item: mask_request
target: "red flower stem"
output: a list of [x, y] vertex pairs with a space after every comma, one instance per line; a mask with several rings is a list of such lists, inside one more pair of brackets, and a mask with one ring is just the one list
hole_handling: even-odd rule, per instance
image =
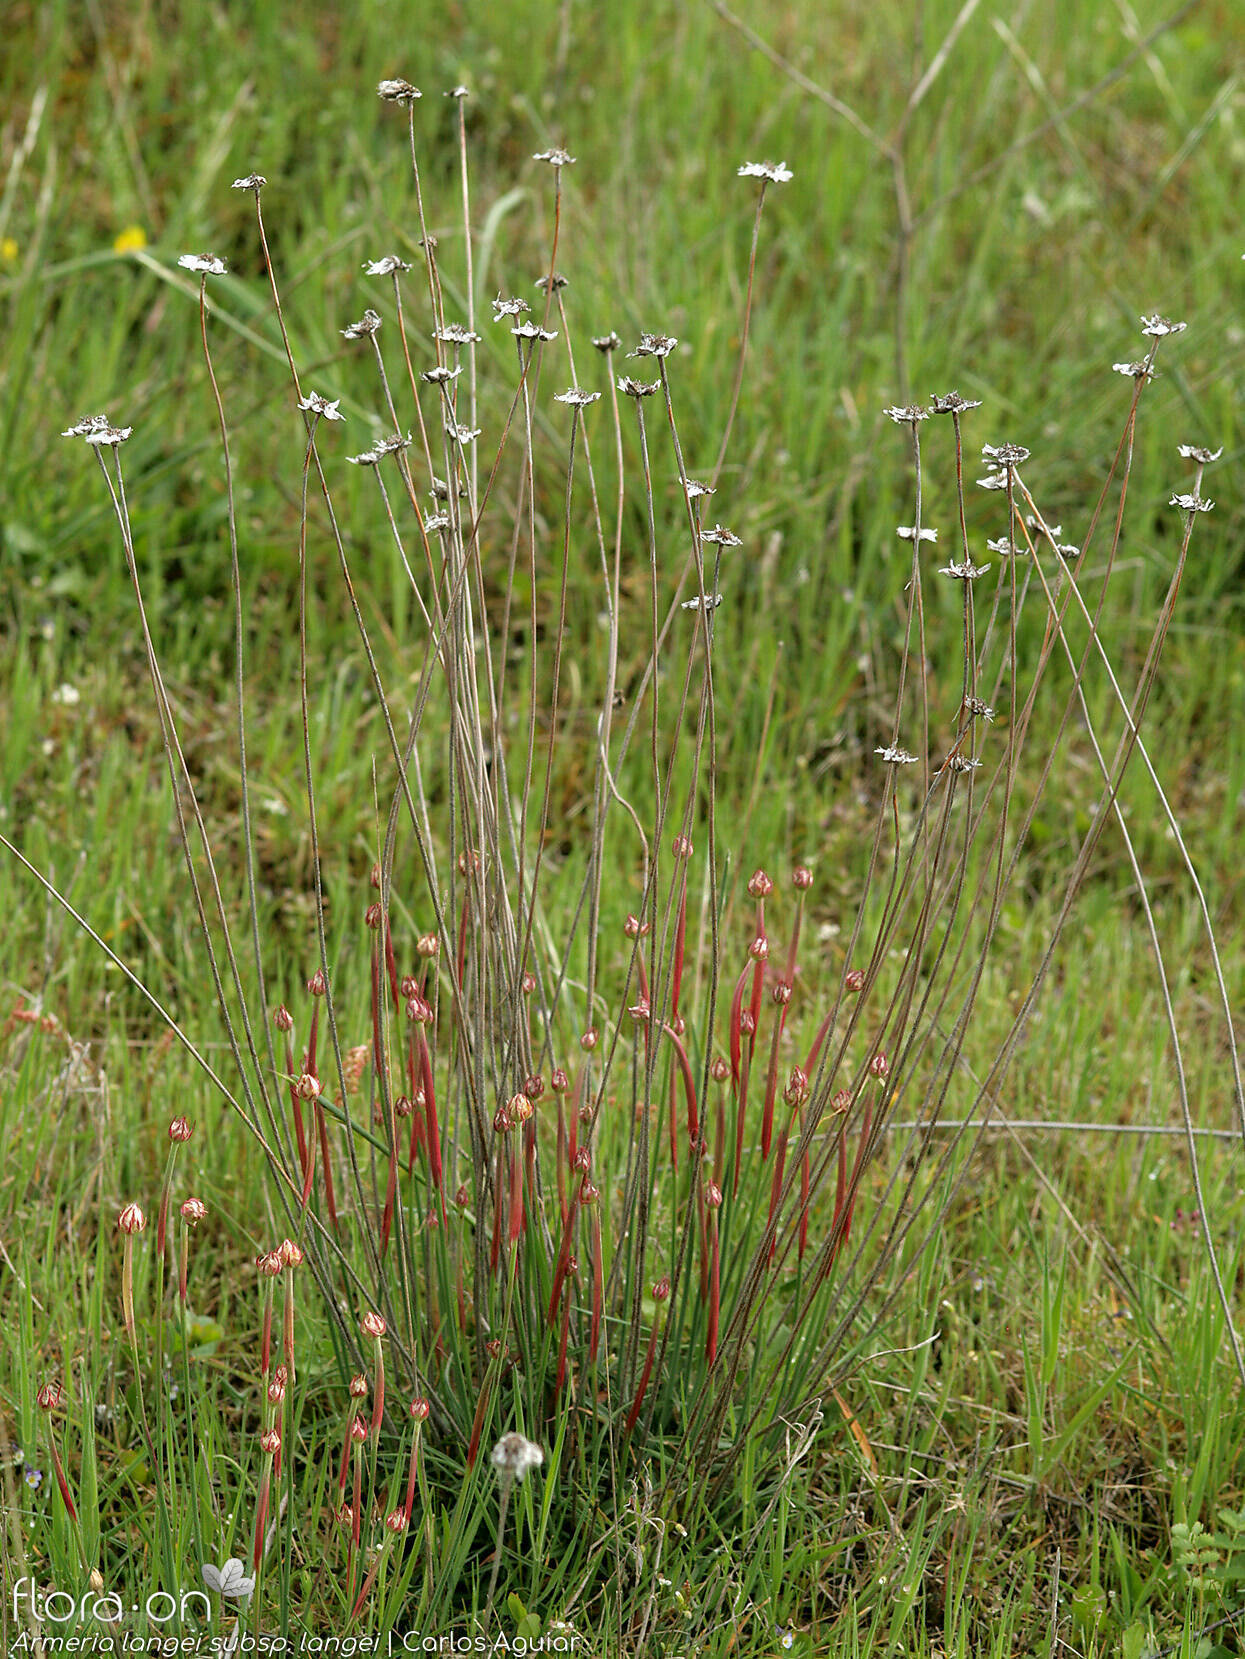
[[695, 1146], [699, 1136], [699, 1120], [695, 1080], [689, 1058], [684, 1044], [671, 1025], [667, 1024], [663, 1028], [674, 1047], [683, 1080], [687, 1114], [687, 1130], [690, 1145]]
[[655, 1316], [644, 1364], [638, 1386], [636, 1396], [626, 1421], [625, 1430], [627, 1434], [632, 1433], [638, 1420], [651, 1376], [661, 1325], [660, 1317]]
[[315, 1111], [323, 1168], [326, 1206], [330, 1221], [334, 1228], [338, 1228], [338, 1222], [331, 1162], [328, 1141], [326, 1115], [318, 1099], [315, 1105]]
[[717, 1353], [720, 1313], [720, 1274], [718, 1226], [716, 1208], [710, 1208], [709, 1221], [711, 1259], [710, 1268], [710, 1288], [706, 1350], [706, 1360], [711, 1367], [714, 1363]]

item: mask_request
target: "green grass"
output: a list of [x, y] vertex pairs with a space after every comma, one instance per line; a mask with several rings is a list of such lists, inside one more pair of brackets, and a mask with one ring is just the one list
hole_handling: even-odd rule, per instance
[[[243, 901], [237, 792], [230, 761], [232, 644], [225, 507], [193, 287], [174, 261], [188, 247], [217, 250], [237, 273], [212, 296], [216, 366], [232, 415], [250, 641], [249, 733], [267, 973], [290, 1002], [315, 963], [293, 615], [302, 434], [292, 423], [249, 200], [227, 186], [255, 166], [303, 382], [342, 398], [351, 423], [334, 456], [363, 447], [376, 398], [365, 359], [337, 331], [386, 294], [360, 264], [417, 242], [400, 118], [371, 94], [378, 77], [407, 72], [426, 90], [415, 124], [447, 291], [464, 310], [453, 110], [440, 89], [467, 81], [478, 312], [497, 291], [527, 293], [547, 261], [552, 193], [531, 152], [566, 141], [562, 248], [578, 353], [591, 333], [667, 329], [685, 344], [671, 368], [689, 470], [712, 468], [736, 363], [754, 198], [734, 169], [751, 157], [786, 158], [796, 178], [766, 199], [744, 394], [718, 501], [746, 546], [727, 568], [715, 650], [722, 742], [720, 839], [737, 883], [757, 864], [816, 863], [806, 1020], [842, 963], [872, 816], [865, 757], [885, 740], [903, 627], [901, 522], [911, 522], [910, 449], [881, 408], [953, 386], [983, 401], [967, 440], [1028, 444], [1027, 482], [1078, 541], [1119, 439], [1131, 387], [1109, 365], [1141, 354], [1141, 312], [1189, 319], [1142, 402], [1117, 603], [1103, 628], [1114, 660], [1135, 676], [1182, 530], [1167, 497], [1190, 484], [1176, 442], [1224, 444], [1150, 710], [1147, 740], [1205, 884], [1234, 1005], [1243, 990], [1236, 810], [1244, 784], [1240, 624], [1242, 101], [1229, 75], [1232, 8], [1201, 3], [1082, 108], [1060, 117], [1163, 19], [1161, 8], [1068, 3], [1007, 16], [976, 12], [909, 123], [901, 153], [914, 224], [901, 294], [892, 170], [860, 137], [758, 55], [707, 5], [624, 11], [605, 33], [577, 8], [508, 7], [433, 19], [395, 55], [393, 10], [277, 9], [244, 26], [215, 9], [26, 7], [1, 65], [5, 347], [0, 383], [1, 704], [0, 825], [223, 1066], [119, 542], [96, 469], [58, 431], [97, 407], [136, 429], [125, 458], [145, 593], [233, 905]], [[1198, 1631], [1234, 1609], [1230, 1523], [1242, 1500], [1240, 1395], [1200, 1237], [1183, 1141], [1069, 1132], [988, 1137], [925, 1255], [921, 1225], [891, 1272], [913, 1269], [887, 1320], [834, 1382], [811, 1444], [794, 1421], [767, 1425], [724, 1501], [692, 1507], [662, 1534], [644, 1509], [643, 1464], [624, 1473], [601, 1533], [617, 1569], [586, 1650], [621, 1654], [644, 1621], [653, 1651], [732, 1655], [825, 1654], [1133, 1653], [1198, 1651]], [[74, 1400], [56, 1420], [87, 1532], [104, 1529], [111, 1588], [140, 1598], [194, 1557], [193, 1523], [245, 1557], [259, 1462], [252, 1374], [259, 1315], [251, 1261], [278, 1224], [254, 1147], [124, 979], [8, 858], [0, 861], [0, 1096], [4, 1434], [45, 1476], [1, 1487], [42, 1584], [74, 1584], [79, 1574], [33, 1397], [49, 1374], [74, 1376]], [[998, 1106], [1011, 1119], [1175, 1125], [1169, 1046], [1131, 876], [1109, 829]], [[114, 1214], [126, 1199], [157, 1193], [173, 1112], [193, 1118], [195, 1190], [209, 1207], [192, 1262], [195, 1465], [176, 1406], [168, 1430], [181, 1506], [163, 1540], [123, 1351]], [[324, 538], [312, 550], [312, 728], [348, 1041], [368, 1040], [367, 973], [357, 921], [377, 840], [369, 755], [387, 756], [384, 731]], [[747, 23], [887, 136], [956, 13], [941, 2], [900, 33], [883, 7], [756, 7]], [[293, 1413], [301, 1451], [281, 1615], [346, 1628], [333, 1512], [346, 1358], [312, 1303]], [[993, 1054], [1038, 963], [1098, 782], [1077, 723], [1065, 739], [1072, 787], [1043, 799], [980, 995], [969, 1062]], [[1231, 1130], [1234, 1114], [1204, 938], [1172, 840], [1136, 770], [1123, 799], [1167, 950], [1196, 1121]], [[396, 1619], [426, 1571], [461, 1576], [457, 1616], [482, 1608], [497, 1498], [479, 1470], [453, 1509], [462, 1446], [429, 1436], [430, 1540], [406, 1591], [385, 1566], [376, 1595]], [[540, 1550], [523, 1554], [557, 1481], [517, 1488], [503, 1578], [512, 1628], [562, 1615], [599, 1565], [555, 1508]], [[421, 634], [364, 478], [350, 476], [337, 501], [387, 685], [413, 685]], [[599, 671], [596, 584], [587, 558], [567, 593], [575, 660], [558, 781], [568, 892], [579, 874]], [[1230, 1294], [1240, 1285], [1241, 1194], [1232, 1143], [1205, 1143], [1206, 1200]], [[930, 594], [931, 699], [946, 708], [959, 689], [958, 595]], [[924, 518], [954, 545], [949, 435], [929, 423]], [[636, 498], [624, 541], [627, 626], [645, 625], [645, 524]], [[1218, 1537], [1214, 1561], [1182, 1566], [1172, 1529], [1201, 1522]], [[625, 963], [620, 920], [637, 896], [622, 880], [605, 895], [610, 965]], [[892, 1134], [865, 1176], [878, 1202], [905, 1149]], [[998, 534], [997, 499], [969, 490], [970, 532]], [[656, 502], [665, 543], [681, 509], [668, 466]], [[556, 540], [561, 480], [550, 464], [537, 486]], [[490, 593], [505, 588], [506, 547], [484, 550]], [[557, 617], [553, 579], [534, 595], [542, 628]], [[1090, 693], [1094, 725], [1116, 731], [1102, 685]], [[18, 1006], [54, 1016], [54, 1029], [5, 1022]], [[146, 231], [141, 254], [112, 251], [127, 225]], [[484, 323], [488, 385], [507, 364]], [[48, 98], [27, 154], [19, 147], [42, 88]], [[485, 398], [480, 423], [495, 434], [505, 409]], [[540, 401], [569, 380], [548, 362]]]

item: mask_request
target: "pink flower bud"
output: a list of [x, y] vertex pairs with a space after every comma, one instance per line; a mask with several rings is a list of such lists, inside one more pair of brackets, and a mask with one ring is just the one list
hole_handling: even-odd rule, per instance
[[169, 1123], [168, 1133], [170, 1141], [177, 1143], [183, 1143], [189, 1140], [193, 1132], [189, 1121], [184, 1117], [177, 1117]]
[[300, 1100], [308, 1101], [313, 1100], [320, 1095], [321, 1087], [319, 1078], [312, 1073], [306, 1072], [298, 1077], [295, 1086], [295, 1090]]
[[590, 1027], [580, 1036], [579, 1045], [582, 1051], [587, 1052], [593, 1051], [597, 1045], [598, 1039], [598, 1034], [595, 1028]]
[[439, 952], [440, 944], [436, 934], [429, 932], [420, 935], [417, 940], [416, 947], [417, 954], [423, 959], [427, 960], [435, 957]]
[[773, 884], [772, 880], [763, 869], [757, 869], [747, 883], [747, 891], [753, 898], [760, 898], [768, 896], [773, 891]]
[[180, 1213], [187, 1223], [193, 1227], [206, 1216], [206, 1207], [199, 1199], [191, 1197], [185, 1200], [180, 1207]]
[[368, 1310], [364, 1315], [360, 1324], [361, 1331], [364, 1336], [376, 1339], [382, 1338], [386, 1334], [387, 1328], [386, 1321], [377, 1312]]
[[813, 872], [807, 866], [797, 866], [793, 872], [792, 878], [793, 884], [798, 891], [806, 891], [810, 889], [813, 883]]
[[429, 1401], [424, 1397], [420, 1396], [412, 1399], [409, 1409], [410, 1415], [417, 1423], [422, 1423], [428, 1418], [430, 1410]]
[[146, 1218], [142, 1210], [137, 1203], [131, 1202], [122, 1209], [118, 1217], [118, 1228], [127, 1235], [133, 1235], [142, 1232], [146, 1225]]
[[356, 1415], [351, 1425], [350, 1432], [350, 1440], [357, 1444], [361, 1444], [367, 1439], [368, 1427], [364, 1419], [360, 1416]]
[[679, 834], [674, 837], [672, 844], [672, 853], [675, 858], [687, 860], [691, 857], [694, 849], [692, 841], [686, 836]]
[[59, 1382], [50, 1382], [43, 1385], [39, 1390], [36, 1398], [38, 1406], [46, 1412], [51, 1412], [60, 1406], [63, 1396], [63, 1388]]
[[729, 1063], [723, 1056], [717, 1056], [713, 1061], [711, 1067], [711, 1078], [718, 1083], [723, 1083], [730, 1077], [730, 1068]]
[[662, 1276], [653, 1286], [653, 1299], [659, 1303], [669, 1299], [671, 1288], [670, 1279], [666, 1276]]
[[327, 990], [327, 982], [323, 970], [317, 970], [307, 982], [307, 990], [314, 997], [321, 997], [325, 995]]
[[849, 993], [856, 994], [862, 990], [865, 982], [865, 975], [863, 971], [858, 969], [851, 969], [844, 975], [844, 989]]
[[260, 1444], [265, 1453], [273, 1455], [281, 1449], [281, 1437], [279, 1431], [274, 1428], [270, 1428], [260, 1435]]
[[368, 1390], [367, 1378], [362, 1374], [353, 1374], [349, 1384], [349, 1393], [352, 1398], [360, 1399], [366, 1397]]
[[871, 1057], [868, 1066], [869, 1074], [876, 1079], [885, 1080], [889, 1074], [889, 1062], [887, 1056], [880, 1052]]
[[559, 1067], [554, 1070], [551, 1076], [551, 1087], [554, 1093], [563, 1094], [568, 1091], [570, 1086], [568, 1076], [565, 1070]]
[[274, 1023], [279, 1031], [287, 1034], [293, 1030], [294, 1022], [290, 1012], [283, 1004], [278, 1007], [273, 1016]]
[[379, 902], [372, 902], [365, 912], [365, 925], [371, 930], [379, 929], [382, 918], [382, 909]]

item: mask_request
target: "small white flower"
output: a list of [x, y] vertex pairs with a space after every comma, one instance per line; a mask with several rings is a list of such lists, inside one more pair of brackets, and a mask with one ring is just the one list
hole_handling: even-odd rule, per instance
[[794, 175], [784, 162], [777, 163], [765, 162], [748, 162], [737, 168], [737, 176], [742, 177], [760, 178], [768, 182], [779, 184], [789, 182]]
[[914, 764], [917, 757], [904, 748], [889, 746], [876, 748], [874, 752], [881, 757], [884, 763], [897, 766]]
[[526, 340], [539, 340], [547, 343], [557, 338], [557, 331], [549, 330], [529, 322], [524, 322], [514, 326], [511, 330], [512, 335], [519, 339]]
[[227, 267], [224, 261], [217, 256], [204, 254], [184, 254], [178, 257], [178, 266], [198, 274], [219, 276], [227, 274]]
[[252, 191], [258, 197], [259, 192], [267, 182], [265, 176], [255, 173], [235, 179], [230, 187], [237, 190], [245, 190]]
[[408, 447], [412, 441], [412, 437], [410, 433], [404, 436], [398, 432], [377, 440], [374, 447], [379, 455], [383, 456]]
[[51, 692], [51, 701], [55, 704], [66, 706], [77, 706], [81, 700], [81, 694], [75, 686], [64, 682]]
[[530, 312], [530, 306], [527, 301], [519, 297], [505, 298], [500, 294], [491, 302], [494, 312], [494, 322], [500, 321], [505, 316], [517, 316]]
[[555, 394], [554, 400], [573, 407], [582, 408], [590, 405], [601, 398], [601, 394], [596, 392], [589, 392], [577, 387], [572, 387], [563, 393]]
[[1005, 490], [1008, 485], [1008, 475], [1001, 471], [977, 480], [978, 487], [988, 490], [996, 491]]
[[714, 526], [701, 532], [701, 541], [725, 547], [732, 548], [742, 545], [741, 539], [728, 529], [716, 523]]
[[101, 428], [95, 428], [83, 434], [84, 440], [88, 445], [99, 446], [117, 447], [132, 435], [132, 427], [119, 428], [106, 426]]
[[1155, 377], [1155, 372], [1148, 361], [1142, 360], [1117, 362], [1112, 364], [1112, 370], [1126, 377], [1147, 381]]
[[959, 563], [953, 562], [946, 567], [941, 567], [939, 573], [959, 581], [970, 582], [976, 580], [988, 572], [990, 565], [976, 566], [969, 562]]
[[229, 1600], [239, 1601], [248, 1599], [254, 1591], [254, 1578], [247, 1575], [244, 1564], [240, 1559], [230, 1557], [220, 1568], [205, 1562], [202, 1567], [202, 1576], [209, 1589]]
[[686, 482], [686, 494], [689, 501], [710, 495], [716, 492], [714, 487], [693, 478], [688, 478]]
[[1182, 458], [1192, 459], [1204, 466], [1212, 464], [1222, 456], [1223, 451], [1222, 447], [1213, 451], [1201, 446], [1195, 446], [1180, 444], [1178, 448], [1178, 452]]
[[394, 254], [389, 254], [377, 260], [366, 262], [362, 267], [366, 275], [373, 276], [382, 276], [389, 275], [395, 272], [408, 271], [412, 268], [410, 264]]
[[459, 84], [442, 95], [448, 98], [459, 99], [464, 99], [470, 96], [469, 90], [466, 86]]
[[571, 156], [563, 148], [553, 148], [543, 152], [535, 153], [532, 159], [547, 163], [557, 169], [574, 164], [575, 158]]
[[690, 611], [702, 611], [707, 613], [718, 608], [721, 604], [723, 596], [720, 592], [712, 595], [700, 595], [681, 603], [681, 608]]
[[359, 466], [376, 466], [382, 457], [377, 450], [373, 449], [362, 452], [355, 456], [346, 456], [347, 463]]
[[339, 407], [340, 399], [329, 401], [322, 394], [312, 391], [299, 401], [298, 406], [301, 410], [312, 413], [329, 421], [345, 421], [345, 416], [340, 413]]
[[461, 365], [452, 368], [444, 366], [435, 367], [422, 372], [420, 378], [429, 384], [445, 385], [450, 383], [462, 373]]
[[473, 442], [480, 436], [481, 430], [459, 425], [450, 420], [446, 425], [446, 432], [449, 437], [461, 445], [465, 445]]
[[424, 530], [429, 533], [435, 533], [449, 528], [451, 521], [448, 515], [443, 513], [435, 513], [426, 517], [424, 521]]
[[910, 542], [917, 541], [933, 543], [937, 541], [937, 529], [923, 526], [918, 529], [912, 526], [898, 526], [896, 532], [899, 538]]

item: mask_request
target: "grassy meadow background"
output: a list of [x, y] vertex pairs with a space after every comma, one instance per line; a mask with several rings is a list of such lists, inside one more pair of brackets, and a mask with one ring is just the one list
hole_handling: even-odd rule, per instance
[[[984, 406], [965, 418], [967, 441], [1027, 445], [1026, 482], [1077, 542], [1119, 442], [1133, 385], [1110, 365], [1144, 355], [1143, 312], [1187, 320], [1142, 398], [1116, 593], [1104, 630], [1114, 661], [1135, 674], [1184, 529], [1169, 495], [1192, 486], [1177, 443], [1221, 447], [1149, 714], [1148, 745], [1200, 871], [1234, 1008], [1245, 990], [1240, 814], [1245, 788], [1243, 577], [1245, 27], [1230, 0], [1170, 8], [1145, 0], [897, 6], [752, 0], [739, 13], [781, 65], [709, 4], [420, 6], [16, 4], [7, 7], [0, 79], [0, 825], [214, 1058], [223, 1050], [188, 897], [124, 555], [97, 467], [59, 432], [96, 409], [135, 429], [125, 455], [138, 558], [189, 760], [220, 846], [241, 846], [231, 742], [232, 602], [215, 418], [198, 342], [197, 285], [175, 266], [183, 251], [215, 251], [234, 274], [212, 294], [215, 362], [232, 423], [250, 651], [250, 738], [266, 956], [273, 985], [298, 987], [316, 965], [293, 618], [302, 445], [242, 175], [265, 173], [264, 216], [303, 382], [343, 401], [349, 450], [363, 443], [376, 399], [365, 361], [339, 330], [386, 294], [360, 266], [418, 241], [402, 122], [374, 93], [381, 76], [408, 75], [425, 93], [414, 114], [428, 217], [451, 296], [464, 281], [454, 85], [467, 85], [477, 313], [499, 292], [527, 294], [548, 263], [552, 191], [532, 152], [566, 144], [558, 266], [580, 334], [674, 334], [682, 442], [693, 473], [712, 469], [735, 374], [755, 196], [740, 163], [785, 159], [795, 178], [766, 196], [744, 390], [717, 500], [744, 545], [725, 567], [715, 646], [720, 738], [719, 840], [733, 877], [809, 863], [822, 967], [838, 972], [879, 787], [871, 751], [888, 741], [907, 563], [894, 527], [911, 521], [910, 446], [882, 409], [955, 387]], [[1245, 1405], [1206, 1260], [1183, 1135], [1040, 1130], [1044, 1123], [1180, 1127], [1155, 972], [1131, 872], [1109, 827], [997, 1110], [1028, 1128], [990, 1134], [869, 1362], [827, 1380], [823, 1426], [798, 1458], [778, 1439], [747, 1473], [740, 1524], [667, 1539], [650, 1650], [708, 1654], [1201, 1654], [1238, 1652], [1245, 1559]], [[197, 1246], [205, 1410], [246, 1491], [243, 1383], [258, 1334], [253, 1259], [274, 1226], [254, 1150], [126, 981], [7, 853], [0, 866], [0, 1406], [8, 1448], [36, 1458], [36, 1389], [85, 1363], [105, 1399], [120, 1337], [116, 1211], [138, 1195], [154, 1210], [172, 1115], [193, 1119], [197, 1191], [210, 1212]], [[1170, 969], [1197, 1123], [1208, 1212], [1238, 1325], [1243, 1266], [1241, 1146], [1205, 938], [1174, 843], [1137, 767], [1123, 793]], [[376, 839], [370, 757], [388, 752], [328, 543], [312, 540], [313, 720], [334, 925], [361, 910]], [[1042, 802], [981, 994], [973, 1043], [992, 1054], [1039, 959], [1099, 782], [1082, 732], [1064, 737], [1086, 783]], [[555, 854], [573, 873], [591, 769], [599, 603], [587, 573], [570, 581], [566, 739], [558, 745]], [[341, 517], [387, 679], [407, 685], [420, 626], [364, 478], [337, 476]], [[117, 1582], [142, 1585], [151, 1547], [142, 1468], [101, 1425], [97, 1492]], [[59, 1495], [11, 1460], [3, 1485], [6, 1564], [44, 1573]], [[929, 685], [951, 697], [960, 672], [958, 596], [931, 598]], [[927, 426], [924, 521], [951, 529], [955, 484], [946, 434]], [[531, 1563], [526, 1606], [560, 1616], [576, 1572]], [[997, 534], [989, 497], [969, 490], [970, 534]], [[295, 1589], [304, 1608], [328, 1594], [309, 1560]], [[848, 103], [890, 154], [837, 114], [818, 89]], [[327, 1337], [312, 1388], [341, 1389]], [[1199, 1556], [1179, 1529], [1202, 1524], [1215, 1539]], [[643, 575], [645, 526], [637, 503], [631, 554]], [[585, 1626], [586, 1653], [627, 1651]]]

